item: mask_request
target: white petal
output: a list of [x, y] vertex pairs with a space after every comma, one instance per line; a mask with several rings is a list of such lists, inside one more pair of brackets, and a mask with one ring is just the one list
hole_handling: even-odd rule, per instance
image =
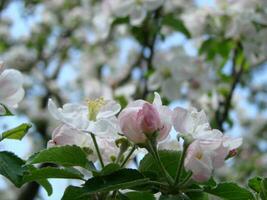
[[0, 76], [0, 83], [1, 87], [0, 98], [1, 98], [4, 96], [8, 96], [13, 94], [14, 93], [22, 86], [23, 82], [23, 78], [22, 74], [18, 71], [16, 70], [10, 69], [8, 70], [4, 70]]
[[119, 112], [121, 108], [120, 104], [117, 103], [117, 102], [110, 100], [106, 102], [106, 104], [102, 107], [101, 108], [96, 118], [98, 119], [107, 118], [111, 117], [115, 115]]
[[52, 99], [49, 99], [48, 102], [48, 109], [50, 113], [55, 119], [60, 120], [62, 116], [58, 110], [58, 109], [56, 105]]
[[63, 105], [63, 108], [57, 108], [54, 102], [50, 99], [49, 100], [48, 105], [48, 109], [49, 111], [55, 119], [59, 120], [64, 123], [67, 124], [72, 127], [81, 130], [85, 130], [88, 128], [90, 121], [89, 123], [88, 116], [88, 111], [87, 106], [82, 105], [78, 104], [67, 104]]
[[21, 89], [17, 90], [17, 92], [12, 95], [8, 97], [3, 99], [2, 102], [4, 104], [7, 106], [16, 107], [19, 102], [23, 99], [25, 92], [23, 88], [19, 88]]
[[162, 106], [162, 101], [160, 96], [159, 93], [155, 92], [154, 93], [154, 97], [155, 95], [153, 102], [154, 105], [158, 106]]
[[135, 6], [133, 10], [131, 11], [130, 16], [130, 21], [131, 25], [137, 26], [141, 24], [142, 23], [146, 16], [146, 12], [144, 8], [140, 6]]
[[238, 138], [232, 139], [234, 138], [229, 138], [225, 136], [224, 139], [224, 143], [223, 143], [225, 147], [228, 147], [230, 151], [231, 150], [236, 149], [242, 145], [243, 141], [243, 140], [242, 138]]
[[135, 101], [134, 101], [128, 104], [127, 107], [128, 108], [132, 107], [133, 108], [140, 108], [147, 102], [143, 100], [137, 100]]
[[110, 119], [102, 119], [98, 120], [95, 122], [91, 122], [89, 128], [88, 126], [88, 131], [100, 137], [109, 137], [114, 138], [112, 137], [117, 137], [119, 130], [117, 121], [114, 121], [114, 118]]

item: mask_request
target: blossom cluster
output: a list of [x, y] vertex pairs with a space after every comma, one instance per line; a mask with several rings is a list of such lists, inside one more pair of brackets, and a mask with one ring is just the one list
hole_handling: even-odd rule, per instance
[[95, 152], [90, 134], [96, 136], [99, 141], [100, 151], [107, 162], [112, 153], [117, 154], [116, 146], [114, 141], [124, 136], [129, 140], [140, 147], [144, 147], [150, 140], [156, 144], [159, 142], [164, 143], [170, 135], [172, 127], [179, 133], [179, 137], [184, 138], [184, 150], [186, 154], [184, 165], [185, 169], [193, 173], [193, 179], [197, 181], [207, 181], [211, 176], [213, 170], [222, 166], [226, 158], [233, 155], [233, 152], [243, 143], [241, 138], [232, 139], [216, 129], [212, 129], [209, 124], [206, 114], [202, 111], [198, 112], [195, 108], [186, 109], [178, 107], [173, 110], [163, 104], [159, 94], [155, 93], [153, 104], [144, 100], [137, 100], [129, 103], [125, 108], [121, 110], [121, 106], [114, 100], [110, 100], [98, 99], [93, 101], [89, 100], [86, 105], [76, 104], [66, 104], [61, 108], [57, 108], [55, 104], [51, 99], [49, 102], [48, 107], [53, 117], [61, 122], [59, 126], [54, 131], [51, 139], [48, 143], [49, 147], [57, 145], [76, 145], [89, 148]]

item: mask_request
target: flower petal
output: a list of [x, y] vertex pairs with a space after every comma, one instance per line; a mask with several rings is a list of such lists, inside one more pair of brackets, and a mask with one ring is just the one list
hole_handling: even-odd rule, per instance
[[112, 100], [108, 100], [110, 101], [107, 101], [105, 105], [101, 107], [101, 108], [96, 118], [98, 119], [107, 118], [114, 116], [119, 112], [121, 108], [120, 104], [119, 104], [116, 102]]

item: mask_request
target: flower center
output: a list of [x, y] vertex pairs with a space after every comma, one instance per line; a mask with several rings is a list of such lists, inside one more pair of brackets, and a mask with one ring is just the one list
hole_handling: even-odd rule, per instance
[[94, 121], [96, 121], [96, 117], [100, 110], [103, 105], [105, 105], [105, 101], [103, 97], [93, 100], [89, 100], [87, 101], [88, 109], [88, 116], [89, 120]]
[[199, 152], [194, 156], [199, 160], [201, 160], [203, 156], [204, 155], [200, 152]]

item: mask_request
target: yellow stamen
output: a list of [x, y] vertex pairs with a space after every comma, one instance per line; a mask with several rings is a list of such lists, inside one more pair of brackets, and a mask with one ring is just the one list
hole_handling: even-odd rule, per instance
[[105, 105], [105, 101], [103, 97], [99, 98], [95, 100], [89, 100], [87, 101], [88, 109], [88, 116], [89, 120], [96, 121], [96, 117], [102, 106]]

